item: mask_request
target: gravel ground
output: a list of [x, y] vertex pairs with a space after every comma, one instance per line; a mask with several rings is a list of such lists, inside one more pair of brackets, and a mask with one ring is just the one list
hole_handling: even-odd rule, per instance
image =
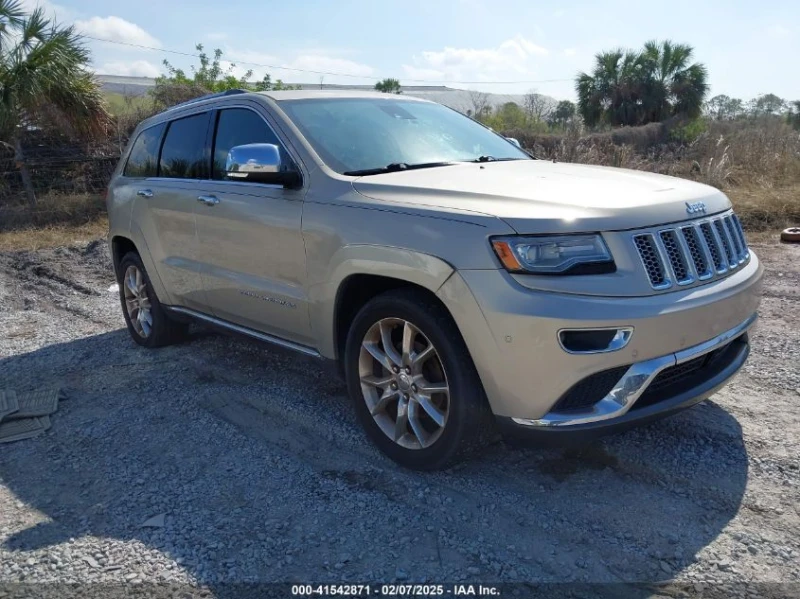
[[[768, 269], [765, 296], [749, 362], [735, 380], [710, 400], [672, 418], [575, 450], [521, 450], [497, 443], [480, 457], [444, 473], [422, 474], [401, 470], [371, 447], [358, 428], [342, 383], [315, 361], [243, 340], [198, 331], [189, 343], [153, 351], [134, 346], [124, 328], [104, 240], [86, 246], [0, 254], [0, 384], [22, 391], [57, 386], [68, 389], [49, 431], [38, 438], [0, 446], [0, 582], [190, 583], [220, 595], [228, 582], [321, 582], [677, 582], [698, 593], [705, 583], [800, 583], [800, 410], [800, 245], [755, 244]], [[786, 595], [790, 586], [765, 586], [750, 595]], [[650, 596], [643, 586], [631, 596]]]

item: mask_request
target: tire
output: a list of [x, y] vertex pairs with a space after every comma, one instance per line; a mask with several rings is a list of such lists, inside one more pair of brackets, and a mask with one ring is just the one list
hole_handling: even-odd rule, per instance
[[[370, 438], [384, 454], [402, 466], [417, 470], [435, 470], [447, 468], [485, 445], [496, 436], [494, 420], [479, 377], [458, 328], [444, 307], [425, 293], [414, 289], [401, 289], [387, 292], [373, 298], [358, 313], [349, 328], [344, 360], [346, 383], [358, 418]], [[408, 325], [410, 342], [405, 348], [413, 346], [413, 351], [403, 351], [403, 339]], [[394, 360], [385, 349], [386, 336], [394, 350]], [[397, 374], [387, 366], [399, 366]], [[434, 391], [446, 387], [447, 393]], [[412, 357], [423, 361], [411, 362]], [[410, 370], [406, 374], [403, 364]]]
[[800, 227], [791, 227], [793, 228], [788, 228], [782, 231], [780, 238], [782, 242], [796, 243], [800, 242]]
[[[131, 337], [137, 344], [150, 348], [160, 347], [181, 341], [187, 336], [188, 324], [175, 321], [169, 318], [157, 297], [139, 254], [131, 251], [122, 257], [117, 274], [121, 305], [126, 324]], [[129, 282], [126, 278], [132, 275], [134, 279]], [[137, 287], [137, 292], [133, 292], [133, 287]], [[135, 305], [134, 309], [129, 303]], [[139, 318], [140, 313], [143, 317]]]

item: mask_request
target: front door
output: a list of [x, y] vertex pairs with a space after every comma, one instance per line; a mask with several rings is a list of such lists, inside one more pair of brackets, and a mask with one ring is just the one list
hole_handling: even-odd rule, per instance
[[310, 326], [305, 286], [306, 278], [305, 251], [301, 229], [304, 190], [288, 189], [278, 185], [229, 181], [225, 178], [225, 160], [231, 147], [251, 143], [270, 143], [278, 145], [284, 162], [293, 160], [265, 119], [253, 108], [235, 107], [219, 110], [216, 114], [216, 128], [213, 147], [212, 180], [204, 183], [204, 196], [208, 201], [198, 203], [196, 214], [200, 258], [203, 263], [203, 281], [207, 299], [214, 315], [218, 318], [302, 344], [311, 344]]

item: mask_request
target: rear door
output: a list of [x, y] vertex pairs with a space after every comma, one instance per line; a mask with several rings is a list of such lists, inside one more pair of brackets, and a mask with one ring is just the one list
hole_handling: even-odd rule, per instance
[[[207, 306], [200, 276], [201, 264], [197, 258], [198, 247], [195, 214], [200, 179], [208, 179], [209, 162], [208, 133], [211, 112], [207, 111], [179, 118], [157, 126], [164, 129], [157, 162], [157, 176], [138, 180], [132, 218], [132, 223], [140, 229], [157, 272], [170, 298], [161, 298], [164, 303], [206, 311]], [[131, 154], [132, 159], [137, 149], [134, 145]], [[152, 164], [146, 167], [152, 171]]]
[[311, 339], [306, 290], [305, 250], [301, 230], [304, 189], [287, 189], [279, 185], [230, 181], [225, 178], [225, 163], [228, 151], [234, 146], [252, 143], [271, 143], [279, 146], [283, 164], [298, 164], [264, 117], [265, 108], [255, 104], [243, 104], [219, 109], [216, 113], [212, 160], [212, 180], [205, 185], [206, 194], [213, 198], [213, 203], [197, 205], [197, 221], [201, 258], [204, 264], [203, 279], [209, 304], [218, 318], [302, 344], [311, 344]]

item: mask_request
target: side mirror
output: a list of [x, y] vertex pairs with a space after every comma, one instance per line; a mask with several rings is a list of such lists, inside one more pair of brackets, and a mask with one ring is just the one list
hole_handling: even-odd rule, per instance
[[519, 141], [515, 138], [510, 137], [506, 137], [506, 139], [517, 147], [521, 149], [521, 145]]
[[275, 184], [291, 187], [300, 184], [300, 174], [296, 171], [290, 170], [282, 163], [280, 150], [276, 144], [256, 143], [237, 146], [231, 148], [227, 155], [225, 171], [228, 179], [242, 181]]

